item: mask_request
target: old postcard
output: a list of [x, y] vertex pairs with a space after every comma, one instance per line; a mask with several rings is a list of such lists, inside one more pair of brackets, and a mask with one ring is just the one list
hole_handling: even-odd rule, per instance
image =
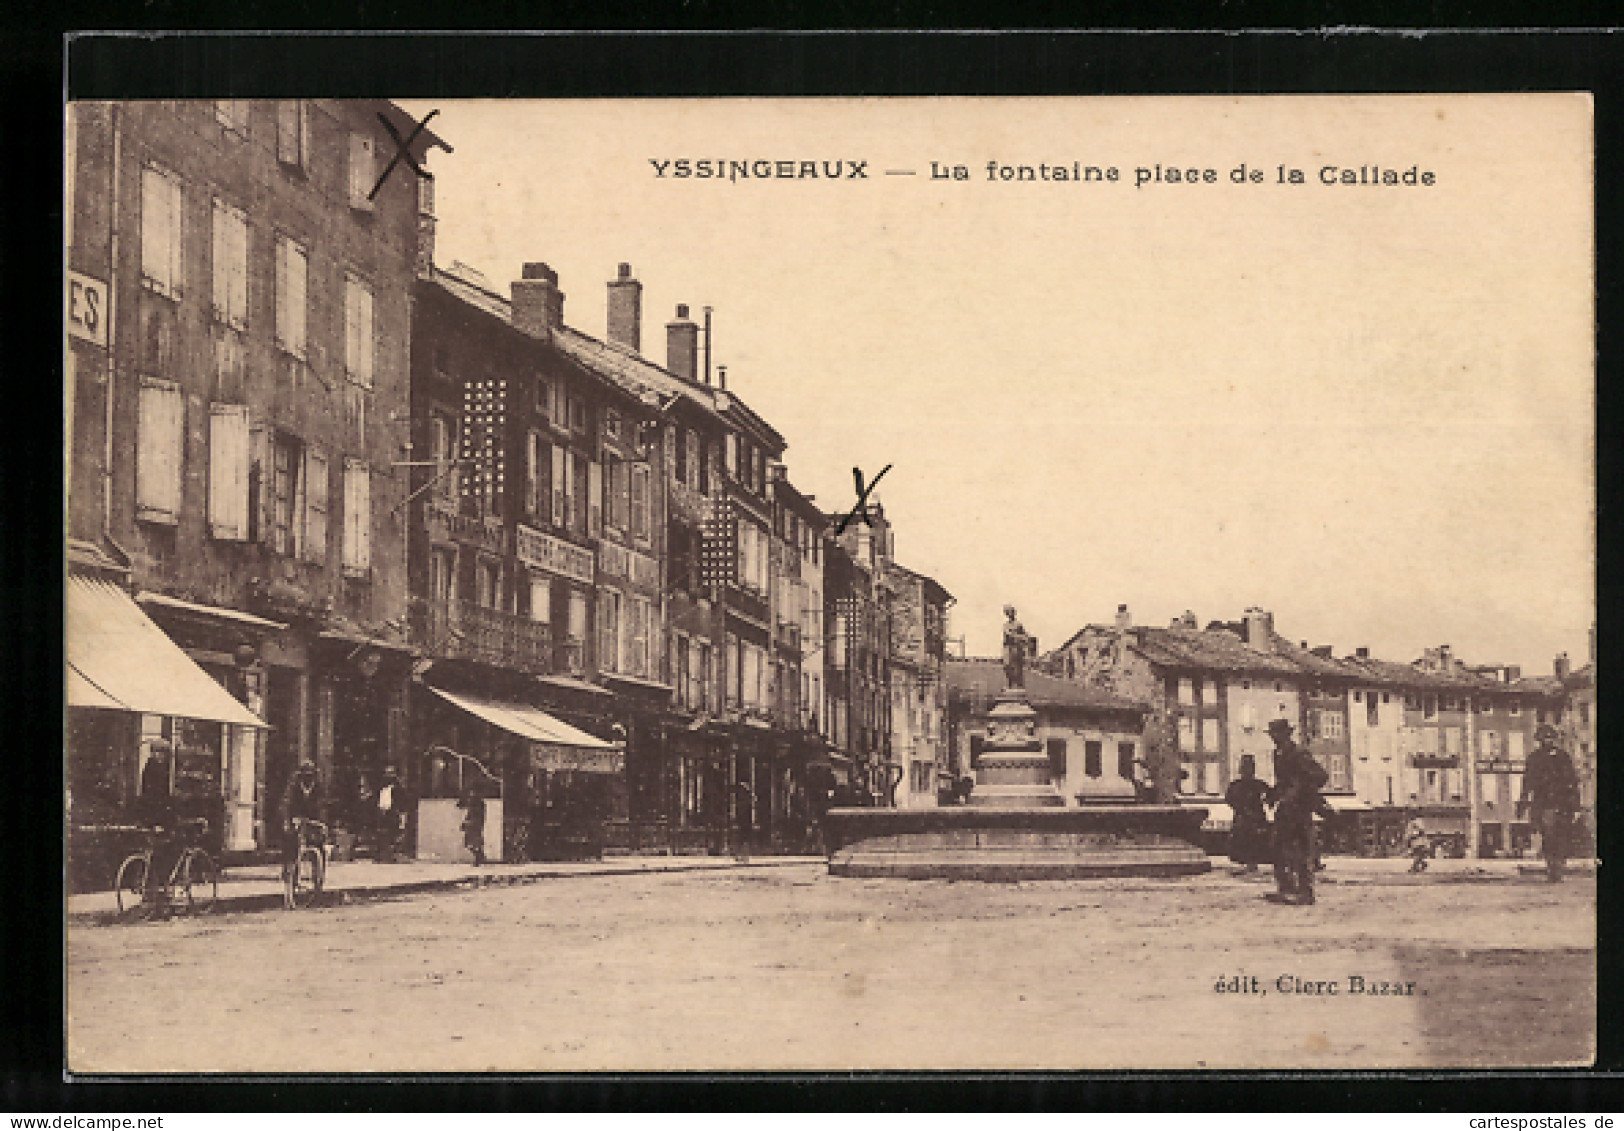
[[67, 1053], [74, 1074], [198, 1072], [1458, 1068], [1591, 1064], [1596, 1038], [1593, 120], [1588, 94], [1482, 96], [79, 102], [66, 107]]

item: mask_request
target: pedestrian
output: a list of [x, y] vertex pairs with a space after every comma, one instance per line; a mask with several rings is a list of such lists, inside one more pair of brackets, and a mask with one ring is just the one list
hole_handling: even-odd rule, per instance
[[1231, 809], [1233, 814], [1229, 845], [1229, 857], [1241, 867], [1241, 873], [1257, 873], [1259, 864], [1269, 859], [1270, 830], [1266, 807], [1269, 786], [1255, 776], [1255, 757], [1246, 754], [1240, 760], [1239, 775], [1230, 785], [1225, 794], [1225, 802]]
[[1292, 725], [1285, 719], [1275, 719], [1267, 729], [1276, 746], [1275, 757], [1276, 781], [1273, 792], [1275, 802], [1275, 871], [1278, 890], [1268, 896], [1272, 901], [1297, 905], [1314, 904], [1313, 825], [1315, 814], [1325, 805], [1319, 790], [1329, 781], [1327, 772], [1292, 739]]
[[1405, 835], [1407, 846], [1412, 862], [1409, 872], [1420, 873], [1427, 871], [1429, 859], [1433, 853], [1431, 841], [1423, 822], [1419, 815], [1411, 818], [1406, 828]]
[[177, 832], [177, 817], [174, 809], [172, 785], [172, 747], [168, 740], [158, 737], [149, 741], [149, 754], [140, 774], [140, 792], [135, 808], [140, 823], [151, 829], [152, 851], [145, 878], [144, 898], [154, 907], [157, 890], [167, 879], [179, 859], [183, 846]]
[[474, 866], [484, 866], [486, 862], [484, 842], [486, 811], [486, 802], [476, 786], [468, 786], [458, 806], [466, 811], [462, 826], [465, 845], [472, 854]]
[[1540, 725], [1536, 732], [1536, 748], [1527, 759], [1517, 811], [1518, 816], [1528, 814], [1535, 829], [1540, 833], [1542, 852], [1546, 858], [1548, 882], [1561, 882], [1564, 873], [1569, 837], [1579, 805], [1577, 776], [1568, 754], [1561, 748], [1559, 732], [1549, 723]]
[[283, 837], [283, 859], [284, 875], [290, 875], [297, 864], [305, 833], [305, 822], [320, 820], [322, 804], [316, 764], [306, 758], [299, 765], [284, 793], [282, 805]]
[[402, 791], [395, 766], [388, 766], [384, 770], [376, 796], [379, 859], [383, 862], [390, 863], [394, 862], [401, 850], [404, 821], [404, 812], [399, 806]]

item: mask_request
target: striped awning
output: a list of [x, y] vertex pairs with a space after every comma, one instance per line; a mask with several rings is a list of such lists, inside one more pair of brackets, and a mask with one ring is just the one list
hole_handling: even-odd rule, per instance
[[126, 710], [148, 714], [197, 719], [265, 729], [267, 725], [233, 697], [174, 642], [141, 609], [127, 592], [111, 582], [79, 575], [68, 577], [66, 610], [67, 698], [68, 706]]

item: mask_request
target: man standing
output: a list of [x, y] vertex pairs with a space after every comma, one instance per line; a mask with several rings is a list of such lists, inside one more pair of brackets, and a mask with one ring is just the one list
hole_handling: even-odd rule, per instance
[[1527, 760], [1517, 814], [1530, 813], [1533, 825], [1541, 835], [1542, 849], [1546, 859], [1548, 880], [1553, 883], [1563, 880], [1568, 838], [1578, 806], [1578, 780], [1571, 761], [1559, 743], [1559, 734], [1555, 727], [1547, 723], [1541, 725], [1536, 732], [1536, 748]]
[[159, 737], [149, 741], [149, 755], [140, 773], [140, 792], [137, 802], [137, 815], [142, 823], [152, 829], [152, 854], [145, 878], [144, 898], [155, 905], [157, 891], [165, 883], [179, 858], [182, 846], [176, 831], [176, 816], [173, 805], [171, 744], [166, 739]]
[[479, 789], [475, 786], [468, 786], [460, 805], [466, 810], [462, 826], [466, 846], [472, 854], [475, 866], [484, 866], [486, 862], [485, 854], [484, 835], [486, 816], [486, 803]]
[[1273, 793], [1277, 805], [1275, 816], [1275, 868], [1278, 891], [1268, 896], [1272, 901], [1297, 905], [1312, 905], [1315, 901], [1313, 886], [1313, 817], [1325, 805], [1319, 791], [1329, 781], [1327, 772], [1292, 740], [1292, 724], [1283, 719], [1275, 719], [1267, 729], [1276, 747], [1274, 758], [1277, 779]]

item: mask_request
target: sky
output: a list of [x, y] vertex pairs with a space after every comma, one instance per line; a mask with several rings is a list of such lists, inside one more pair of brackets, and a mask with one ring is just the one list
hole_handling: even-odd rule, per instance
[[[527, 261], [558, 270], [568, 324], [604, 336], [607, 283], [625, 261], [643, 284], [643, 355], [665, 363], [665, 327], [678, 303], [714, 309], [714, 359], [738, 394], [786, 437], [789, 477], [829, 511], [854, 504], [853, 467], [875, 476], [903, 565], [934, 576], [955, 598], [949, 628], [972, 656], [996, 654], [1006, 603], [1047, 650], [1127, 603], [1135, 623], [1164, 625], [1188, 608], [1205, 624], [1263, 606], [1287, 638], [1406, 661], [1443, 642], [1469, 663], [1514, 663], [1543, 674], [1562, 650], [1582, 663], [1594, 614], [1592, 122], [1586, 95], [1520, 96], [400, 102], [455, 148], [435, 154], [438, 265], [470, 264], [504, 293]], [[819, 177], [678, 178], [684, 160], [818, 162]], [[1399, 175], [1400, 184], [1341, 184], [1340, 170], [1376, 167]], [[1100, 169], [1100, 181], [1053, 180], [1075, 163]], [[1281, 168], [1302, 170], [1304, 184], [1281, 183]], [[961, 164], [968, 180], [932, 177]]]

